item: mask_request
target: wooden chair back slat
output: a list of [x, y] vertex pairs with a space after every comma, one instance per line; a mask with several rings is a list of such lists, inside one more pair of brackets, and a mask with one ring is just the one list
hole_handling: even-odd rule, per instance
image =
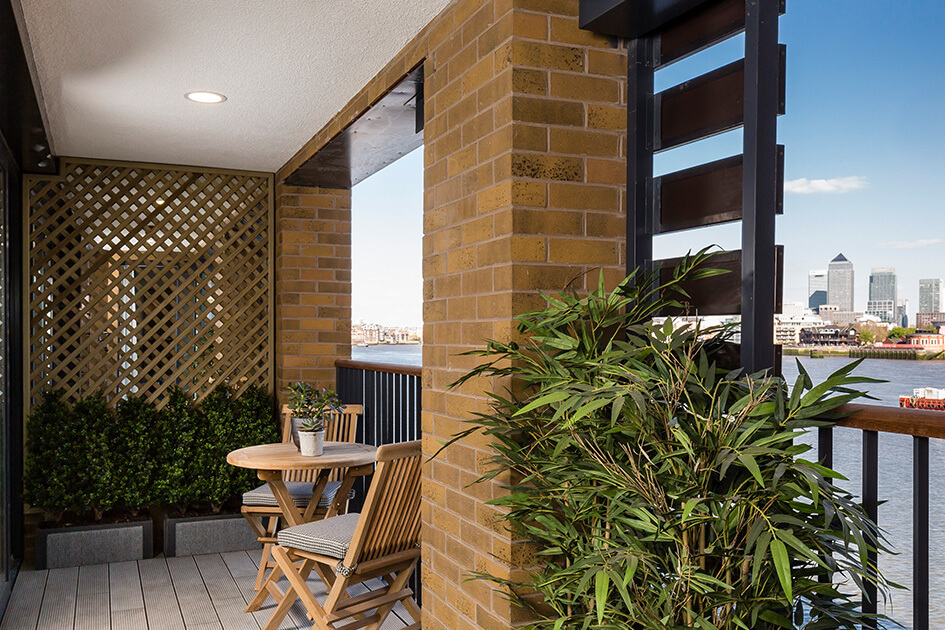
[[[344, 405], [340, 411], [331, 413], [325, 428], [325, 441], [355, 442], [359, 417], [363, 412], [363, 406], [356, 404]], [[318, 470], [303, 470], [294, 469], [283, 472], [284, 481], [313, 482], [318, 474]], [[292, 441], [291, 424], [292, 415], [287, 405], [283, 405], [282, 410], [283, 423], [282, 434], [282, 442], [288, 442]], [[344, 469], [337, 469], [332, 471], [328, 481], [340, 481], [344, 474]]]
[[420, 441], [378, 447], [377, 466], [352, 543], [344, 562], [347, 567], [355, 565], [416, 548], [420, 539], [420, 476], [422, 460]]

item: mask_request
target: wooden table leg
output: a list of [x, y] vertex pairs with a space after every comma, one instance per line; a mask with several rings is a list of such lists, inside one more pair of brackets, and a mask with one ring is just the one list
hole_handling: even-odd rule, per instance
[[258, 470], [258, 477], [266, 482], [270, 488], [288, 525], [293, 526], [304, 523], [303, 517], [302, 513], [295, 504], [282, 478], [282, 471], [278, 470]]

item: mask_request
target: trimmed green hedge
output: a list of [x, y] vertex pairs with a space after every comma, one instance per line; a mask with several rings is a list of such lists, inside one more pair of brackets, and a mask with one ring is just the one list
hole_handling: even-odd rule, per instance
[[154, 505], [172, 506], [181, 511], [198, 504], [211, 505], [215, 510], [257, 484], [254, 471], [231, 466], [224, 461], [228, 452], [244, 446], [278, 441], [278, 425], [272, 396], [262, 388], [253, 385], [237, 398], [226, 386], [220, 386], [198, 406], [180, 387], [170, 390], [166, 406], [160, 410], [142, 398], [129, 396], [110, 409], [100, 393], [73, 400], [64, 400], [62, 391], [45, 392], [29, 419], [27, 430], [27, 455], [24, 489], [26, 502], [49, 513], [101, 517], [105, 511], [115, 508], [133, 513]]

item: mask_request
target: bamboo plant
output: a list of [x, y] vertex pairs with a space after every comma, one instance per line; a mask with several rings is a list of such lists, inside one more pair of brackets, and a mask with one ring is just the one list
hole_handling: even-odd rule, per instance
[[495, 453], [487, 480], [509, 470], [517, 482], [490, 503], [503, 507], [502, 518], [514, 537], [538, 551], [536, 565], [521, 582], [481, 573], [473, 576], [497, 582], [518, 605], [531, 609], [535, 621], [528, 627], [552, 630], [602, 628], [642, 630], [802, 628], [812, 630], [860, 627], [868, 617], [858, 607], [864, 584], [875, 583], [884, 596], [891, 585], [868, 562], [867, 551], [884, 549], [882, 535], [853, 496], [833, 483], [841, 475], [820, 465], [797, 438], [839, 417], [837, 407], [862, 395], [851, 387], [871, 380], [851, 375], [854, 363], [815, 386], [803, 368], [793, 386], [765, 373], [748, 375], [719, 367], [730, 328], [701, 328], [653, 319], [656, 312], [685, 305], [684, 283], [718, 273], [706, 268], [707, 251], [686, 257], [668, 282], [659, 285], [655, 276], [635, 272], [610, 293], [600, 288], [583, 297], [573, 293], [547, 297], [547, 308], [518, 316], [519, 342], [490, 341], [485, 349], [472, 352], [486, 359], [455, 384], [477, 377], [497, 377], [511, 386], [508, 394], [492, 394], [491, 412], [477, 415], [455, 440], [478, 430], [489, 436]]

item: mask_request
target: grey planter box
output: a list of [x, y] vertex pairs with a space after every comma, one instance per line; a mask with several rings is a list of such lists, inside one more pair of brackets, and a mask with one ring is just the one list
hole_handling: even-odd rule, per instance
[[259, 549], [260, 545], [255, 534], [241, 514], [179, 518], [166, 518], [164, 522], [164, 552], [167, 557]]
[[150, 519], [135, 522], [43, 529], [37, 530], [35, 564], [37, 569], [47, 569], [136, 560], [153, 557], [153, 534], [152, 523]]

